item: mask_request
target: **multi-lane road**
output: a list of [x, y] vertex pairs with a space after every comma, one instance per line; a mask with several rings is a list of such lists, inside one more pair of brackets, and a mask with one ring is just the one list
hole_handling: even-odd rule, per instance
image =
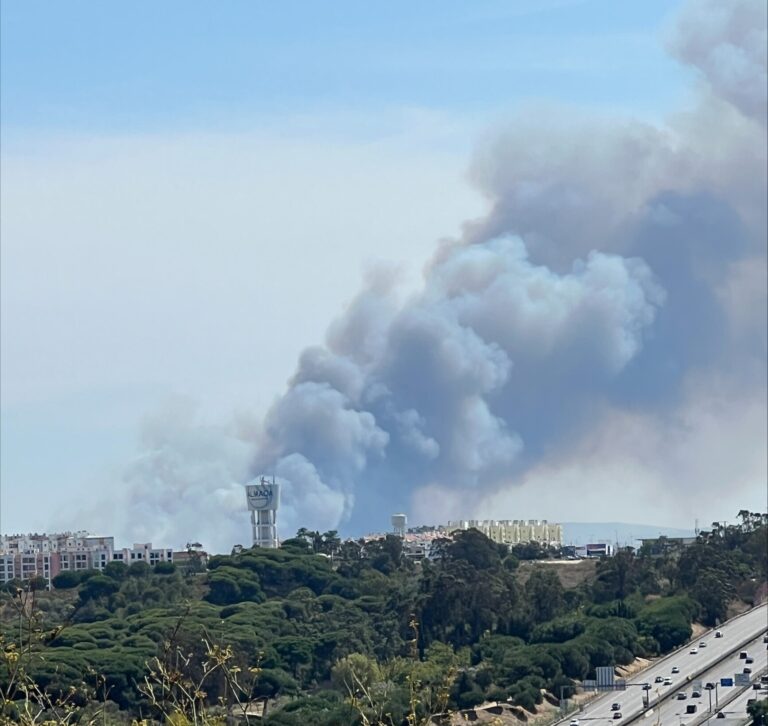
[[[720, 661], [708, 670], [699, 680], [703, 681], [702, 685], [709, 683], [715, 684], [716, 688], [709, 691], [705, 688], [699, 688], [700, 697], [693, 697], [694, 690], [692, 684], [678, 691], [686, 694], [686, 699], [680, 700], [676, 697], [664, 701], [658, 706], [652, 723], [671, 724], [686, 724], [693, 726], [704, 721], [709, 713], [710, 697], [713, 711], [719, 710], [720, 702], [724, 704], [733, 696], [743, 691], [744, 687], [720, 687], [721, 679], [735, 679], [736, 674], [741, 674], [746, 667], [751, 671], [749, 675], [751, 680], [764, 671], [768, 662], [766, 646], [762, 641], [764, 636], [760, 635], [741, 649], [747, 652], [750, 663], [740, 657], [740, 651]], [[686, 708], [690, 705], [696, 705], [696, 710], [693, 714], [686, 713]], [[722, 707], [726, 713], [731, 710], [730, 705]], [[745, 689], [752, 692], [751, 685]], [[743, 706], [746, 708], [746, 697]]]
[[[582, 711], [558, 722], [568, 724], [576, 720], [584, 726], [591, 726], [597, 723], [628, 724], [642, 718], [643, 723], [670, 726], [691, 725], [701, 714], [703, 708], [709, 709], [709, 693], [703, 688], [701, 698], [691, 699], [692, 681], [718, 682], [721, 677], [734, 677], [735, 673], [744, 671], [745, 663], [739, 656], [739, 650], [747, 650], [755, 662], [747, 666], [756, 674], [766, 668], [766, 645], [761, 641], [768, 627], [768, 604], [764, 604], [724, 624], [719, 629], [723, 636], [716, 639], [714, 631], [709, 631], [688, 645], [657, 661], [648, 668], [636, 674], [628, 681], [626, 690], [606, 693], [587, 704]], [[726, 698], [727, 688], [719, 688], [713, 695], [713, 710], [715, 698]], [[696, 714], [685, 714], [686, 706], [692, 703], [697, 705]], [[646, 712], [643, 697], [649, 698], [650, 710]], [[681, 692], [686, 693], [686, 699], [678, 701], [676, 695]], [[670, 685], [664, 685], [664, 678], [670, 678]], [[618, 711], [611, 708], [614, 703], [619, 705]], [[644, 690], [644, 684], [650, 684], [650, 690]], [[697, 653], [690, 653], [694, 647]]]
[[[718, 709], [718, 713], [722, 712], [724, 717], [723, 720], [712, 716], [711, 720], [715, 723], [721, 724], [721, 726], [734, 726], [749, 723], [749, 718], [746, 711], [748, 703], [752, 699], [764, 699], [768, 698], [768, 683], [763, 683], [761, 688], [756, 690], [752, 688], [743, 689], [734, 699], [724, 704]], [[702, 723], [707, 723], [706, 718]]]

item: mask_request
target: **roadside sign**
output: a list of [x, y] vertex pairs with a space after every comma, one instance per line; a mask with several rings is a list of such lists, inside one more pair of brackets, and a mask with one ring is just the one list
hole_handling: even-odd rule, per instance
[[721, 678], [720, 681], [720, 685], [723, 687], [732, 687], [734, 684], [734, 680], [731, 678]]
[[750, 675], [745, 673], [736, 673], [734, 676], [734, 681], [736, 686], [750, 686]]
[[613, 667], [596, 667], [596, 678], [598, 690], [613, 690], [615, 677], [615, 672]]

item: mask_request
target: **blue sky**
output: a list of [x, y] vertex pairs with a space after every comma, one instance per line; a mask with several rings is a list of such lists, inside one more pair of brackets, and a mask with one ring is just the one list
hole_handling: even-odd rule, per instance
[[472, 2], [315, 3], [294, 1], [277, 3], [257, 2], [138, 2], [127, 4], [84, 2], [4, 2], [2, 22], [2, 118], [6, 134], [33, 130], [108, 132], [157, 128], [248, 127], [262, 117], [414, 107], [487, 116], [527, 99], [547, 99], [654, 114], [664, 110], [680, 95], [685, 72], [665, 55], [660, 39], [673, 6], [668, 2], [617, 3], [610, 0], [528, 0]]
[[[663, 42], [679, 6], [666, 0], [552, 0], [337, 2], [47, 2], [12, 0], [1, 3], [2, 243], [0, 326], [2, 363], [0, 531], [89, 527], [105, 510], [86, 506], [120, 486], [144, 439], [147, 419], [177, 397], [194, 400], [200, 420], [216, 426], [234, 418], [252, 426], [283, 390], [305, 345], [321, 342], [328, 325], [355, 295], [368, 268], [379, 263], [398, 265], [406, 293], [413, 290], [437, 240], [460, 235], [463, 223], [488, 213], [488, 199], [466, 178], [476, 144], [531, 104], [562, 117], [574, 110], [658, 122], [691, 102], [693, 72], [669, 57]], [[125, 522], [103, 520], [119, 534], [129, 532]], [[673, 512], [652, 523], [681, 524]]]

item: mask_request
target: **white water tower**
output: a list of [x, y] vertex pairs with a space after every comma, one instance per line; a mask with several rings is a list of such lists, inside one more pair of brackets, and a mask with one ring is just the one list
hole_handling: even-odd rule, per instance
[[277, 548], [279, 544], [277, 536], [276, 523], [276, 514], [279, 504], [280, 485], [273, 478], [270, 483], [263, 475], [246, 486], [246, 492], [248, 507], [251, 513], [251, 517], [254, 547]]
[[402, 538], [405, 536], [407, 523], [407, 518], [406, 514], [400, 513], [391, 515], [391, 522], [393, 529], [395, 535]]

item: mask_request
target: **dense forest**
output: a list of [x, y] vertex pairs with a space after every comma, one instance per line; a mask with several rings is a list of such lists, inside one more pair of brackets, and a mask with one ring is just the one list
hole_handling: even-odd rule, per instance
[[336, 533], [302, 530], [276, 550], [249, 549], [208, 560], [207, 567], [110, 563], [103, 572], [61, 573], [48, 593], [41, 581], [9, 583], [0, 599], [3, 654], [0, 676], [5, 723], [132, 723], [211, 723], [256, 722], [248, 713], [254, 702], [268, 702], [264, 725], [279, 726], [429, 723], [431, 715], [469, 708], [487, 701], [506, 701], [531, 714], [551, 694], [567, 693], [601, 666], [630, 664], [636, 657], [654, 658], [688, 641], [695, 622], [710, 626], [766, 597], [768, 515], [742, 511], [736, 525], [716, 524], [687, 548], [661, 538], [653, 548], [620, 550], [614, 557], [600, 559], [581, 583], [564, 587], [551, 548], [524, 546], [509, 549], [470, 529], [438, 543], [434, 558], [417, 563], [403, 556], [401, 540], [391, 535], [374, 542], [341, 542]]

